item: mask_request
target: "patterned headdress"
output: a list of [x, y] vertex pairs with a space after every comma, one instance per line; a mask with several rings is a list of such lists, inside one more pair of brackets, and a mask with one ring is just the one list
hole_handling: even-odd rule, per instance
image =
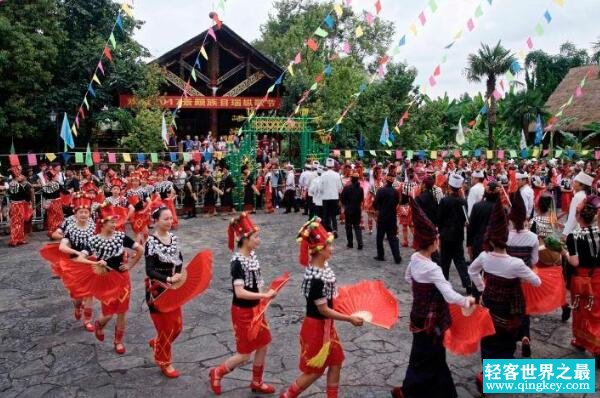
[[495, 204], [491, 214], [487, 229], [484, 238], [484, 245], [486, 246], [486, 250], [492, 250], [492, 248], [489, 244], [491, 241], [496, 247], [505, 248], [508, 240], [508, 218], [505, 210], [500, 200], [498, 200]]
[[110, 182], [111, 187], [117, 187], [122, 188], [124, 184], [123, 181], [119, 178], [112, 178]]
[[91, 210], [93, 199], [86, 195], [82, 193], [77, 193], [73, 195], [73, 198], [71, 202], [71, 205], [75, 213], [76, 212], [82, 208]]
[[92, 191], [95, 193], [99, 192], [98, 191], [98, 187], [93, 183], [94, 182], [88, 181], [81, 187], [81, 191], [83, 192], [87, 192]]
[[100, 206], [99, 206], [97, 211], [98, 215], [97, 216], [97, 221], [100, 223], [104, 223], [113, 220], [118, 221], [120, 217], [116, 210], [110, 202], [105, 202]]
[[259, 227], [254, 224], [250, 217], [246, 212], [242, 212], [238, 217], [231, 219], [228, 229], [228, 246], [231, 251], [235, 250], [234, 249], [234, 241], [237, 236], [238, 240], [245, 237], [248, 237], [255, 232], [259, 231]]
[[435, 242], [437, 235], [437, 229], [421, 208], [411, 196], [410, 201], [410, 205], [412, 210], [412, 214], [414, 226], [414, 241], [417, 250], [425, 249]]
[[300, 244], [299, 255], [299, 260], [300, 264], [306, 267], [309, 263], [309, 254], [314, 254], [324, 249], [325, 247], [333, 242], [334, 238], [333, 234], [325, 229], [321, 223], [321, 219], [317, 217], [314, 217], [303, 225], [299, 231], [297, 238], [297, 240]]

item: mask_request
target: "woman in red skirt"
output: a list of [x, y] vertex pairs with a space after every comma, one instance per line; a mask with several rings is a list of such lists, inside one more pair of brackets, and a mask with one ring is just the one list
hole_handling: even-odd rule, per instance
[[[101, 226], [100, 233], [90, 238], [89, 245], [92, 252], [103, 266], [109, 269], [109, 272], [120, 272], [125, 274], [125, 285], [122, 294], [115, 299], [102, 303], [102, 316], [95, 323], [95, 336], [100, 341], [104, 341], [104, 334], [103, 329], [116, 313], [117, 317], [115, 328], [114, 345], [115, 351], [119, 354], [124, 354], [126, 350], [122, 342], [124, 335], [126, 319], [126, 314], [129, 308], [130, 292], [131, 288], [128, 271], [135, 266], [143, 254], [143, 247], [121, 232], [115, 231], [116, 225], [119, 217], [115, 210], [109, 203], [99, 208], [97, 218]], [[128, 263], [125, 249], [133, 250], [135, 254]]]
[[179, 372], [172, 366], [171, 357], [171, 347], [173, 342], [182, 331], [182, 314], [181, 307], [169, 312], [160, 312], [153, 304], [154, 299], [167, 288], [165, 284], [178, 283], [182, 277], [181, 272], [183, 264], [179, 241], [177, 237], [170, 232], [173, 224], [173, 217], [170, 209], [165, 206], [161, 206], [153, 210], [151, 216], [154, 221], [154, 234], [149, 237], [145, 245], [146, 279], [145, 283], [146, 289], [146, 301], [148, 305], [151, 317], [157, 332], [157, 337], [149, 341], [149, 345], [153, 348], [155, 362], [166, 377], [175, 378], [179, 376]]
[[338, 392], [341, 368], [344, 358], [343, 349], [335, 328], [333, 321], [337, 320], [349, 322], [356, 326], [362, 326], [363, 320], [359, 317], [345, 315], [333, 310], [333, 300], [336, 295], [336, 276], [327, 263], [332, 254], [333, 235], [325, 230], [321, 224], [319, 218], [314, 218], [303, 226], [299, 233], [298, 239], [301, 245], [299, 259], [301, 264], [306, 267], [302, 288], [306, 301], [306, 315], [300, 331], [300, 361], [299, 368], [302, 373], [288, 389], [281, 394], [280, 398], [290, 398], [297, 397], [320, 377], [327, 368], [327, 398], [337, 398]]
[[130, 173], [129, 178], [129, 182], [130, 186], [126, 194], [127, 200], [129, 204], [129, 214], [128, 218], [131, 224], [132, 229], [135, 235], [135, 240], [139, 245], [143, 245], [148, 235], [149, 217], [149, 196], [147, 190], [140, 185], [141, 174], [138, 171]]
[[[270, 394], [275, 393], [275, 388], [262, 380], [263, 373], [268, 344], [272, 341], [269, 327], [263, 313], [259, 319], [255, 319], [255, 311], [261, 299], [274, 297], [276, 293], [273, 289], [265, 293], [260, 293], [260, 288], [264, 285], [260, 265], [254, 252], [260, 244], [259, 229], [252, 221], [246, 212], [242, 212], [239, 217], [232, 219], [228, 232], [228, 243], [230, 250], [234, 250], [234, 238], [238, 237], [237, 250], [231, 261], [231, 274], [234, 293], [231, 314], [235, 336], [237, 353], [215, 368], [211, 369], [209, 373], [211, 390], [217, 395], [221, 395], [221, 378], [249, 360], [251, 354], [254, 353], [253, 367], [252, 371], [253, 375], [250, 387], [253, 393]], [[258, 331], [254, 328], [258, 325]]]
[[61, 188], [58, 179], [58, 174], [51, 169], [46, 172], [46, 177], [48, 180], [42, 187], [42, 195], [44, 199], [45, 217], [45, 225], [48, 237], [51, 237], [55, 230], [62, 224], [64, 217], [61, 198], [60, 199]]
[[31, 202], [33, 195], [32, 185], [27, 181], [26, 176], [22, 174], [21, 166], [15, 166], [10, 169], [10, 173], [13, 178], [9, 184], [8, 191], [8, 195], [10, 202], [9, 214], [10, 228], [10, 233], [9, 246], [14, 247], [27, 243], [26, 235], [30, 230], [33, 211], [31, 206]]
[[561, 213], [558, 218], [560, 219], [565, 215], [569, 213], [570, 204], [572, 200], [574, 195], [572, 185], [572, 171], [568, 168], [564, 168], [564, 171], [560, 181], [561, 195]]

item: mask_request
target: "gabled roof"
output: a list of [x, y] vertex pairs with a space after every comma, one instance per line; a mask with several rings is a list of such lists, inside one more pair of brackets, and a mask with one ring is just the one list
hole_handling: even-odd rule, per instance
[[[221, 28], [215, 32], [219, 41], [236, 43], [246, 54], [251, 56], [253, 66], [264, 71], [267, 76], [274, 79], [283, 73], [283, 69], [276, 64], [270, 59], [255, 48], [226, 25], [222, 24]], [[166, 65], [182, 52], [186, 52], [192, 49], [198, 51], [209, 31], [207, 30], [185, 42], [152, 61], [150, 63], [156, 63], [160, 65]], [[210, 37], [205, 40], [214, 40]]]
[[[560, 111], [560, 107], [573, 95], [573, 100], [570, 106], [565, 107], [561, 119], [569, 119], [573, 118], [573, 121], [566, 125], [560, 127], [562, 130], [571, 132], [584, 131], [588, 131], [585, 126], [593, 122], [600, 122], [600, 66], [596, 65], [588, 65], [586, 66], [571, 68], [567, 74], [548, 99], [545, 105], [547, 111], [554, 115]], [[585, 85], [582, 90], [584, 95], [575, 98], [575, 91], [586, 74], [588, 75]]]

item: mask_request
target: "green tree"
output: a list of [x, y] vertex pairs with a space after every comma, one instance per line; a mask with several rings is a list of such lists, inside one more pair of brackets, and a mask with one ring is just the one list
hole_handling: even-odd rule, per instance
[[486, 96], [489, 100], [490, 104], [487, 115], [488, 131], [488, 148], [494, 148], [494, 139], [493, 130], [496, 123], [496, 101], [493, 95], [496, 85], [497, 77], [508, 71], [515, 59], [514, 55], [508, 50], [503, 47], [500, 41], [492, 48], [488, 45], [482, 44], [480, 49], [474, 54], [468, 55], [468, 65], [465, 70], [468, 81], [480, 82], [484, 76], [486, 79]]
[[499, 108], [499, 114], [502, 121], [520, 137], [521, 129], [528, 135], [530, 124], [536, 120], [538, 114], [544, 117], [548, 115], [544, 108], [544, 101], [541, 93], [537, 90], [526, 90], [515, 92], [512, 88], [500, 103]]

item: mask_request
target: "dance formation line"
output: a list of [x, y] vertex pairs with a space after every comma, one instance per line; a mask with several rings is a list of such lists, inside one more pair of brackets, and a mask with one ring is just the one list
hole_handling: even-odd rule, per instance
[[[598, 182], [581, 170], [571, 181], [575, 193], [568, 207], [568, 218], [561, 238], [553, 236], [557, 219], [552, 214], [552, 191], [538, 185], [536, 167], [510, 168], [508, 175], [475, 165], [471, 173], [472, 183], [465, 201], [465, 178], [451, 161], [431, 173], [413, 168], [374, 166], [374, 186], [366, 190], [372, 210], [377, 210], [378, 260], [383, 260], [382, 238], [386, 232], [394, 255], [398, 254], [397, 221], [413, 229], [413, 253], [406, 270], [406, 281], [412, 285], [413, 299], [409, 318], [414, 341], [404, 385], [394, 389], [393, 396], [430, 396], [433, 391], [447, 391], [449, 396], [456, 396], [453, 380], [445, 359], [445, 349], [459, 355], [472, 355], [481, 348], [482, 358], [513, 358], [518, 339], [525, 357], [531, 355], [528, 315], [546, 314], [560, 308], [569, 313], [561, 263], [563, 257], [575, 268], [570, 284], [573, 307], [573, 346], [598, 355], [598, 325], [600, 321], [594, 314], [594, 282], [600, 277], [597, 247], [592, 242], [600, 241], [596, 218], [600, 198], [585, 192]], [[172, 366], [171, 347], [182, 328], [181, 307], [201, 294], [212, 280], [212, 255], [210, 250], [200, 252], [184, 267], [179, 238], [170, 231], [178, 223], [172, 202], [173, 186], [166, 168], [151, 171], [141, 168], [125, 177], [113, 174], [108, 178], [111, 195], [107, 197], [91, 182], [83, 183], [81, 191], [62, 196], [55, 171], [48, 171], [44, 192], [49, 202], [47, 224], [50, 236], [59, 242], [45, 245], [39, 252], [51, 265], [52, 272], [60, 277], [73, 302], [75, 319], [82, 319], [84, 328], [103, 342], [107, 325], [115, 314], [114, 352], [125, 354], [125, 334], [131, 287], [129, 272], [144, 257], [146, 272], [146, 299], [157, 335], [148, 342], [154, 353], [155, 362], [165, 377], [177, 377], [180, 373]], [[306, 314], [300, 334], [299, 376], [280, 396], [296, 397], [327, 371], [327, 396], [336, 398], [344, 351], [333, 322], [346, 321], [360, 327], [364, 322], [390, 329], [399, 319], [398, 301], [380, 281], [363, 281], [353, 286], [337, 286], [331, 249], [337, 230], [336, 216], [329, 213], [329, 198], [320, 207], [313, 189], [310, 201], [325, 220], [313, 216], [298, 232], [299, 262], [304, 269], [302, 292], [306, 300]], [[290, 278], [284, 273], [265, 289], [256, 252], [260, 244], [260, 230], [245, 211], [232, 219], [227, 232], [229, 248], [234, 252], [231, 262], [233, 297], [231, 312], [237, 353], [210, 371], [210, 390], [219, 395], [224, 376], [254, 356], [251, 390], [257, 393], [275, 393], [275, 388], [262, 379], [268, 345], [272, 342], [265, 310]], [[343, 205], [346, 230], [360, 231], [362, 200], [352, 204], [352, 190], [363, 191], [361, 164], [343, 166], [341, 177], [331, 158], [323, 168], [319, 164], [316, 179], [326, 191], [334, 187]], [[24, 227], [30, 207], [26, 197], [27, 182], [16, 166], [9, 187], [12, 246], [26, 243]], [[468, 268], [448, 247], [463, 247], [462, 241], [452, 242], [463, 233], [468, 218], [467, 245], [473, 261]], [[454, 260], [468, 295], [458, 294], [447, 280], [450, 262]], [[94, 299], [102, 302], [102, 315], [94, 320], [92, 310]], [[502, 185], [507, 184], [511, 200], [501, 198]], [[132, 240], [124, 231], [127, 221], [136, 235]], [[434, 201], [446, 218], [430, 212]], [[63, 205], [74, 213], [63, 219]], [[155, 223], [152, 235], [147, 234], [149, 222]], [[156, 176], [154, 186], [147, 182]], [[531, 177], [535, 191], [528, 185]]]

